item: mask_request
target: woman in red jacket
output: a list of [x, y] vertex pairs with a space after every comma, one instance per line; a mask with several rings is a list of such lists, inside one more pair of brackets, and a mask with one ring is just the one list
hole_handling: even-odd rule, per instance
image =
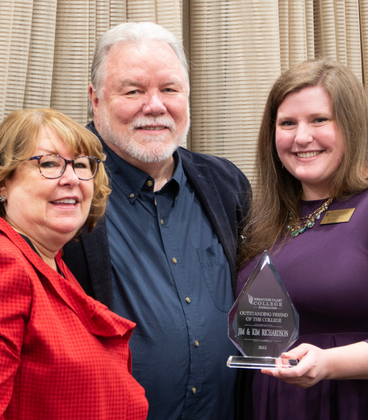
[[86, 295], [61, 259], [61, 248], [83, 228], [91, 230], [104, 212], [109, 191], [107, 178], [102, 163], [103, 158], [101, 144], [94, 135], [66, 116], [54, 110], [22, 110], [11, 113], [0, 126], [0, 371], [0, 419], [59, 419], [108, 420], [117, 419], [142, 420], [146, 418], [148, 407], [143, 388], [131, 377], [131, 358], [128, 343], [135, 324], [109, 311], [106, 307]]

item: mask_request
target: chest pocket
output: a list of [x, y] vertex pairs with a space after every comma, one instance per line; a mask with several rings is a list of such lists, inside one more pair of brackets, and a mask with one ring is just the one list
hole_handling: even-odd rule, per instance
[[223, 312], [228, 312], [234, 302], [234, 298], [232, 290], [229, 264], [225, 256], [221, 244], [215, 244], [204, 250], [198, 248], [197, 251], [204, 279], [213, 301], [218, 309]]

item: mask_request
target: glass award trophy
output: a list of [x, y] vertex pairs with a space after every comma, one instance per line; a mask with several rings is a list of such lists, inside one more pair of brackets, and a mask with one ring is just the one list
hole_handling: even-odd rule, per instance
[[227, 362], [227, 366], [233, 368], [263, 369], [284, 368], [292, 367], [298, 364], [298, 360], [284, 359], [280, 356], [297, 340], [299, 333], [299, 316], [273, 264], [267, 251], [265, 251], [253, 272], [248, 279], [242, 290], [231, 309], [228, 316], [228, 334], [230, 339], [236, 346], [243, 356], [230, 356]]

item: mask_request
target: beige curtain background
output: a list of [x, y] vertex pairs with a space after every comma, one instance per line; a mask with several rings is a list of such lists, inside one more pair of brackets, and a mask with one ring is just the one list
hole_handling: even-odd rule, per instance
[[51, 107], [59, 109], [84, 125], [88, 120], [87, 116], [89, 72], [95, 42], [104, 31], [124, 21], [153, 21], [164, 26], [183, 40], [191, 66], [191, 130], [187, 145], [191, 150], [225, 157], [237, 164], [251, 179], [253, 171], [254, 150], [263, 109], [269, 89], [280, 73], [295, 63], [318, 56], [331, 58], [346, 64], [364, 83], [368, 74], [368, 0], [139, 0], [0, 0], [0, 121], [14, 109], [37, 107]]

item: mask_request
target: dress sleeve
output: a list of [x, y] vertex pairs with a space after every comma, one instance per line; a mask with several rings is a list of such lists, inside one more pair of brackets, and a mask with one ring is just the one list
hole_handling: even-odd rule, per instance
[[15, 376], [21, 360], [21, 353], [25, 328], [28, 321], [31, 305], [31, 286], [30, 279], [21, 261], [16, 258], [7, 247], [0, 243], [0, 419], [2, 419], [12, 397]]

